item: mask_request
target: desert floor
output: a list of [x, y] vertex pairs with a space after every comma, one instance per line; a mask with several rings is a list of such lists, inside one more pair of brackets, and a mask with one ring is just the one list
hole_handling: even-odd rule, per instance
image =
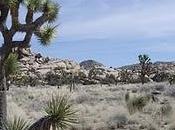
[[[32, 122], [32, 121], [36, 120], [44, 115], [44, 108], [47, 101], [51, 98], [53, 94], [66, 94], [70, 95], [70, 100], [73, 105], [75, 110], [79, 110], [77, 114], [79, 124], [75, 125], [72, 129], [77, 130], [115, 130], [113, 129], [122, 130], [141, 130], [139, 129], [148, 130], [175, 130], [175, 115], [173, 110], [175, 110], [175, 86], [171, 86], [165, 82], [163, 83], [148, 83], [144, 85], [138, 84], [114, 85], [109, 86], [107, 85], [88, 85], [90, 86], [77, 85], [75, 92], [69, 92], [69, 86], [63, 86], [59, 88], [52, 86], [47, 86], [43, 87], [39, 86], [35, 87], [18, 87], [12, 86], [8, 92], [8, 114], [10, 118], [15, 116], [19, 116]], [[129, 114], [125, 100], [125, 94], [128, 92], [134, 96], [150, 94], [154, 91], [157, 102], [150, 101], [143, 110], [131, 115]], [[169, 107], [165, 108], [165, 104], [169, 104]]]

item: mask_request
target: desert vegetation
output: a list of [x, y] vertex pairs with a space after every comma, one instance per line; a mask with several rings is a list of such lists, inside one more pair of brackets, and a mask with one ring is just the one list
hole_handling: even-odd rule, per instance
[[[2, 35], [3, 41], [0, 48], [0, 130], [61, 130], [59, 129], [68, 130], [130, 130], [175, 130], [175, 114], [175, 74], [175, 63], [171, 62], [158, 62], [152, 63], [151, 59], [148, 55], [144, 54], [139, 55], [137, 64], [125, 66], [118, 68], [108, 67], [93, 60], [87, 60], [79, 63], [69, 60], [63, 60], [46, 57], [39, 53], [35, 53], [31, 52], [31, 41], [33, 34], [40, 44], [46, 47], [50, 44], [56, 33], [58, 25], [54, 24], [58, 16], [60, 8], [59, 4], [52, 0], [0, 0], [0, 31]], [[21, 7], [27, 9], [23, 24], [19, 16]], [[14, 38], [17, 33], [21, 33], [25, 34], [24, 39], [16, 40]], [[10, 17], [11, 26], [8, 26], [9, 19]]]
[[144, 55], [140, 55], [138, 56], [139, 60], [140, 63], [139, 63], [141, 67], [140, 74], [140, 78], [143, 85], [146, 81], [145, 78], [145, 76], [149, 74], [150, 70], [150, 66], [151, 62], [150, 63], [151, 60], [148, 55], [142, 54]]
[[164, 82], [162, 83], [154, 83], [136, 84], [112, 85], [111, 86], [105, 85], [87, 85], [89, 86], [77, 85], [77, 89], [73, 93], [69, 91], [69, 86], [65, 85], [59, 88], [53, 86], [37, 87], [23, 87], [19, 88], [12, 86], [8, 93], [8, 109], [9, 115], [13, 117], [16, 113], [25, 119], [33, 122], [46, 114], [41, 111], [45, 106], [47, 98], [51, 98], [50, 94], [65, 93], [70, 95], [70, 101], [73, 106], [73, 110], [77, 111], [76, 116], [78, 123], [75, 124], [70, 128], [79, 130], [84, 129], [110, 129], [119, 129], [123, 130], [127, 129], [132, 130], [141, 130], [139, 129], [147, 130], [151, 129], [160, 130], [169, 130], [173, 127], [174, 121], [174, 98], [175, 92], [173, 88], [175, 86], [170, 86], [168, 82]]
[[[47, 0], [1, 0], [0, 3], [0, 32], [2, 33], [3, 41], [2, 45], [0, 49], [0, 83], [1, 81], [0, 88], [0, 129], [3, 129], [3, 121], [6, 120], [7, 113], [6, 110], [6, 102], [7, 80], [8, 76], [12, 73], [16, 66], [14, 60], [17, 60], [16, 59], [12, 53], [16, 53], [19, 57], [20, 59], [21, 55], [21, 49], [30, 47], [30, 43], [33, 33], [36, 36], [42, 45], [47, 46], [50, 42], [51, 40], [54, 36], [56, 29], [57, 26], [53, 26], [52, 24], [57, 18], [57, 16], [59, 12], [59, 5], [53, 1]], [[22, 6], [26, 8], [27, 9], [27, 13], [25, 18], [25, 22], [24, 24], [20, 22], [19, 14], [20, 12], [20, 6]], [[25, 38], [20, 40], [22, 41], [17, 41], [13, 39], [16, 33], [20, 33], [18, 32], [26, 33]], [[11, 27], [7, 27], [7, 18], [11, 16]], [[34, 20], [34, 14], [39, 13], [43, 14]], [[13, 63], [13, 66], [10, 64]]]

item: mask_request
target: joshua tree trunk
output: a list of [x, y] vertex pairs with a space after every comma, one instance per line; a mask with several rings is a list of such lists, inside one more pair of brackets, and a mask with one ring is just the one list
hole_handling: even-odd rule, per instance
[[56, 127], [56, 126], [53, 122], [52, 126], [52, 130], [57, 130]]
[[10, 53], [11, 51], [9, 50], [12, 50], [8, 47], [3, 45], [4, 46], [0, 48], [0, 130], [4, 130], [3, 125], [4, 121], [6, 121], [7, 113], [7, 97], [6, 99], [7, 85], [6, 77], [5, 68], [5, 61]]
[[145, 75], [143, 74], [142, 73], [140, 79], [141, 77], [141, 83], [144, 84], [145, 82]]
[[[6, 121], [7, 110], [6, 108], [7, 104], [6, 99], [7, 83], [6, 78], [7, 74], [5, 71], [5, 60], [7, 59], [14, 48], [20, 49], [21, 48], [29, 48], [30, 46], [30, 42], [34, 33], [38, 38], [38, 39], [44, 46], [49, 45], [50, 41], [54, 37], [56, 29], [57, 26], [52, 26], [51, 23], [55, 21], [57, 18], [59, 11], [60, 6], [56, 3], [50, 0], [35, 0], [35, 2], [32, 1], [34, 0], [29, 0], [26, 2], [22, 2], [22, 0], [0, 0], [0, 33], [1, 33], [0, 37], [3, 37], [3, 42], [0, 46], [0, 130], [4, 130], [2, 127], [2, 123], [5, 119]], [[19, 14], [21, 13], [20, 9], [20, 5], [26, 7], [27, 11], [25, 18], [25, 23], [20, 23], [19, 18]], [[17, 41], [13, 39], [16, 33], [20, 33], [25, 33], [25, 37], [20, 40], [17, 40]], [[34, 14], [39, 12], [43, 14], [34, 20]], [[9, 16], [10, 18], [11, 26], [9, 29], [7, 25], [10, 22], [6, 20]], [[45, 25], [46, 22], [49, 25]]]
[[7, 108], [6, 93], [6, 82], [5, 69], [3, 64], [2, 63], [1, 61], [0, 70], [0, 130], [3, 130], [3, 122], [6, 121], [7, 113]]

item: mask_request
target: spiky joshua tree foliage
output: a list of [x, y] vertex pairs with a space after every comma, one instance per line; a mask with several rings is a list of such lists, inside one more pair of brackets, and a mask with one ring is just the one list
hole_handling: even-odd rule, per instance
[[16, 74], [14, 73], [17, 73], [19, 68], [18, 57], [17, 59], [17, 54], [13, 53], [11, 53], [5, 61], [5, 67], [6, 77], [9, 78], [9, 76], [14, 75]]
[[140, 55], [138, 56], [139, 60], [140, 64], [139, 62], [141, 68], [140, 73], [140, 78], [143, 85], [145, 82], [145, 77], [150, 71], [151, 65], [150, 67], [151, 63], [151, 60], [148, 55], [142, 54], [144, 55]]
[[[3, 39], [3, 43], [0, 44], [1, 45], [0, 50], [0, 130], [3, 129], [2, 126], [2, 120], [6, 120], [6, 92], [7, 86], [6, 76], [8, 72], [5, 69], [5, 62], [8, 57], [13, 50], [19, 50], [23, 48], [28, 48], [31, 46], [30, 42], [33, 35], [34, 34], [38, 39], [42, 45], [47, 46], [55, 35], [56, 27], [58, 27], [52, 24], [54, 23], [57, 18], [59, 12], [60, 6], [56, 3], [51, 0], [0, 0], [0, 31], [2, 35], [1, 35]], [[22, 13], [20, 6], [22, 6], [27, 9], [27, 12], [25, 18], [25, 22], [23, 23], [20, 22], [19, 13]], [[14, 40], [14, 36], [18, 33], [24, 33], [25, 35], [23, 39], [19, 40]], [[7, 18], [10, 17], [11, 26], [9, 28], [7, 25]], [[34, 15], [38, 13], [42, 15], [37, 15], [38, 16], [35, 20]]]

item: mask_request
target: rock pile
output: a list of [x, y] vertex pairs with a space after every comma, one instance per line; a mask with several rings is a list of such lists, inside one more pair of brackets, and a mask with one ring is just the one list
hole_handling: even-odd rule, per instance
[[[21, 56], [19, 61], [20, 65], [20, 70], [19, 74], [15, 75], [13, 78], [13, 83], [19, 85], [29, 85], [33, 86], [40, 85], [55, 85], [59, 86], [65, 84], [70, 84], [75, 83], [87, 85], [92, 84], [116, 84], [120, 82], [123, 83], [140, 83], [138, 63], [137, 65], [135, 65], [123, 68], [113, 69], [112, 67], [108, 68], [101, 64], [95, 61], [91, 60], [84, 61], [79, 64], [75, 62], [70, 60], [66, 60], [54, 59], [47, 57], [43, 57], [40, 53], [36, 54], [31, 53], [30, 50], [23, 50], [24, 55], [26, 56]], [[169, 64], [171, 63], [165, 65], [161, 63], [155, 63], [152, 67], [153, 69], [151, 74], [146, 77], [148, 82], [149, 81], [154, 81], [159, 82], [168, 80], [170, 73], [173, 74], [175, 69], [175, 65]], [[135, 69], [130, 69], [133, 68]]]

